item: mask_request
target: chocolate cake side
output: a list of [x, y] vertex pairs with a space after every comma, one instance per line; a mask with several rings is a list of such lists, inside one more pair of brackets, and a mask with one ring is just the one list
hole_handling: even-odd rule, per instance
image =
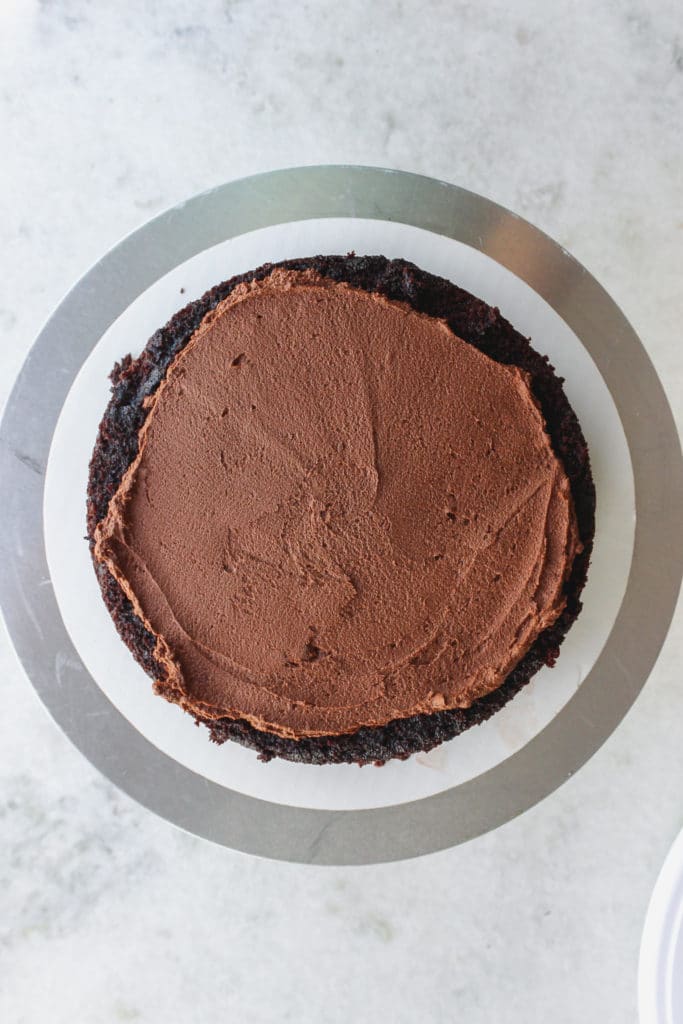
[[[570, 483], [583, 548], [565, 585], [567, 604], [559, 619], [538, 637], [529, 651], [496, 691], [476, 701], [470, 708], [447, 710], [395, 720], [382, 727], [362, 728], [353, 734], [290, 740], [254, 728], [249, 722], [224, 718], [212, 721], [196, 719], [209, 727], [211, 738], [219, 744], [231, 739], [256, 750], [263, 761], [276, 757], [312, 764], [343, 763], [379, 763], [429, 749], [486, 720], [506, 704], [543, 665], [553, 665], [565, 635], [581, 609], [580, 594], [585, 582], [594, 533], [595, 494], [586, 443], [575, 415], [547, 358], [541, 355], [493, 308], [446, 280], [430, 275], [404, 260], [350, 256], [321, 256], [266, 265], [218, 285], [176, 314], [167, 325], [155, 333], [137, 361], [128, 356], [112, 370], [112, 396], [101, 423], [90, 466], [88, 489], [87, 526], [92, 555], [96, 525], [105, 517], [109, 503], [138, 449], [138, 433], [147, 416], [145, 400], [154, 393], [175, 356], [186, 344], [206, 314], [243, 282], [264, 279], [278, 266], [290, 270], [312, 269], [321, 275], [410, 304], [417, 311], [445, 319], [456, 334], [498, 362], [519, 366], [530, 374], [533, 391], [542, 408], [553, 448], [563, 463]], [[92, 559], [104, 600], [120, 635], [162, 695], [173, 698], [164, 685], [163, 670], [154, 657], [155, 639], [135, 614], [131, 604], [108, 569]]]

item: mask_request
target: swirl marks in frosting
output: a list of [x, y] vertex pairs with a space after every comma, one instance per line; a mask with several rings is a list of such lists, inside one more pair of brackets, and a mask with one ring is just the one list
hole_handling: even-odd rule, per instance
[[204, 717], [242, 717], [261, 729], [290, 737], [341, 734], [423, 712], [466, 706], [496, 688], [564, 606], [563, 586], [580, 546], [568, 480], [550, 445], [540, 411], [523, 371], [495, 362], [453, 334], [447, 324], [403, 305], [308, 272], [279, 270], [259, 282], [241, 285], [210, 313], [174, 361], [153, 398], [139, 437], [139, 449], [97, 530], [95, 555], [114, 575], [157, 640], [156, 656], [168, 672], [164, 685], [185, 708]]

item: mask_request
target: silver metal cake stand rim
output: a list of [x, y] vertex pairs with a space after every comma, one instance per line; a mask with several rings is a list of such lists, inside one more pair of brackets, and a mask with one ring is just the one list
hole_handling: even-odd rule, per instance
[[[568, 252], [528, 222], [489, 200], [455, 185], [410, 173], [371, 167], [334, 165], [277, 170], [225, 184], [166, 211], [124, 239], [88, 271], [56, 309], [33, 344], [8, 401], [0, 429], [0, 478], [3, 503], [0, 536], [0, 605], [16, 651], [41, 701], [72, 742], [106, 777], [140, 803], [185, 830], [231, 848], [256, 855], [295, 862], [344, 865], [394, 861], [449, 848], [502, 825], [543, 799], [580, 768], [612, 733], [641, 690], [661, 649], [675, 607], [683, 564], [683, 473], [679, 440], [662, 385], [636, 333], [606, 291]], [[43, 486], [51, 440], [64, 400], [85, 359], [114, 320], [145, 290], [167, 272], [208, 247], [253, 230], [287, 222], [330, 217], [368, 218], [410, 224], [457, 240], [486, 254], [525, 281], [563, 318], [589, 352], [612, 393], [627, 439], [634, 472], [636, 513], [634, 553], [626, 593], [607, 643], [580, 689], [549, 724], [521, 750], [487, 772], [437, 795], [389, 807], [339, 811], [302, 808], [256, 799], [218, 785], [184, 767], [151, 744], [115, 708], [88, 673], [63, 624], [49, 576], [43, 537]]]

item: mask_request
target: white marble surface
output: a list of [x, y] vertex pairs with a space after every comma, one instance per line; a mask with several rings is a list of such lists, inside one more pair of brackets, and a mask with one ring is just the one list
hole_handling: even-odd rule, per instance
[[[296, 163], [363, 162], [421, 171], [482, 192], [525, 215], [568, 247], [599, 277], [639, 330], [670, 395], [679, 424], [683, 413], [681, 319], [683, 28], [679, 4], [656, 0], [490, 3], [366, 0], [280, 4], [272, 0], [170, 0], [166, 3], [4, 0], [0, 4], [0, 402], [4, 399], [36, 331], [69, 285], [122, 234], [188, 194], [247, 173]], [[233, 1019], [250, 1024], [280, 1021], [533, 1022], [624, 1024], [635, 1020], [635, 975], [642, 918], [659, 865], [683, 821], [683, 693], [680, 670], [683, 636], [680, 616], [649, 682], [628, 718], [591, 762], [555, 795], [508, 826], [463, 847], [409, 863], [359, 869], [308, 868], [257, 861], [183, 835], [113, 789], [76, 753], [42, 712], [3, 632], [0, 639], [3, 710], [0, 723], [0, 1020], [13, 1024], [140, 1021], [149, 1024]]]

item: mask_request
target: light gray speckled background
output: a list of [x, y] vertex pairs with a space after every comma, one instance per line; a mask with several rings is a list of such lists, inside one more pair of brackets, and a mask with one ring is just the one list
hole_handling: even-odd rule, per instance
[[[102, 0], [1, 0], [0, 13], [0, 401], [4, 398], [38, 328], [70, 284], [119, 237], [168, 205], [230, 178], [282, 165], [355, 161], [418, 171], [465, 185], [517, 210], [566, 245], [602, 281], [635, 324], [663, 379], [679, 421], [683, 412], [681, 245], [683, 237], [683, 17], [678, 3], [661, 0], [475, 2], [362, 0], [281, 4], [274, 0], [107, 2]], [[659, 865], [683, 821], [683, 632], [680, 618], [638, 704], [598, 755], [564, 788], [520, 819], [464, 847], [415, 862], [362, 869], [308, 868], [256, 861], [186, 836], [139, 808], [102, 780], [62, 737], [39, 707], [3, 633], [0, 637], [0, 1020], [13, 1024], [210, 1022], [450, 1022], [510, 1024], [634, 1021], [637, 951], [643, 915]]]

